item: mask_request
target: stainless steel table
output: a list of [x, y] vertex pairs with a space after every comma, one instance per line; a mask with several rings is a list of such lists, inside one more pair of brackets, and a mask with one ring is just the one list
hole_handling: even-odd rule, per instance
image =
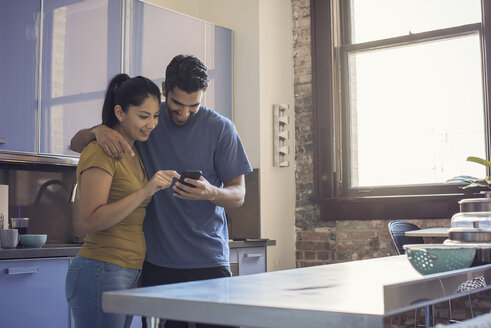
[[156, 318], [162, 318], [195, 322], [258, 327], [352, 327], [382, 327], [384, 317], [491, 288], [486, 283], [491, 281], [491, 264], [478, 267], [425, 276], [421, 275], [412, 268], [405, 255], [264, 273], [252, 275], [134, 289], [125, 291], [106, 292], [103, 296], [103, 309], [107, 312], [146, 316], [151, 327], [156, 327]]
[[405, 236], [418, 237], [443, 237], [448, 238], [448, 232], [450, 228], [425, 228], [427, 229], [423, 229], [408, 231], [405, 232]]

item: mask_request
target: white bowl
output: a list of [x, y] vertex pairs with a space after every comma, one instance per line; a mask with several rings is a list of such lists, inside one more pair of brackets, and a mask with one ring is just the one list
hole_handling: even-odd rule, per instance
[[23, 234], [19, 235], [20, 242], [24, 248], [39, 248], [43, 246], [46, 243], [47, 239], [47, 235], [45, 234]]

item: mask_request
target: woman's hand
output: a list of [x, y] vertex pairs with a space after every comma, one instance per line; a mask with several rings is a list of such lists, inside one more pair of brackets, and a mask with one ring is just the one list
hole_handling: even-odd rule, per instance
[[153, 176], [145, 187], [144, 186], [146, 193], [147, 197], [151, 197], [155, 193], [160, 190], [170, 187], [174, 178], [179, 179], [180, 175], [176, 171], [172, 170], [158, 170]]

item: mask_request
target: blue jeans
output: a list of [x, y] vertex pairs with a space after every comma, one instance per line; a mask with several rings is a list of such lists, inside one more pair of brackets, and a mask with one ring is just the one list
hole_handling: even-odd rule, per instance
[[74, 318], [76, 328], [115, 328], [130, 327], [132, 316], [104, 313], [102, 309], [102, 292], [134, 288], [140, 274], [140, 270], [124, 268], [115, 264], [89, 259], [78, 255], [72, 262], [67, 274], [65, 288], [66, 299], [71, 308]]

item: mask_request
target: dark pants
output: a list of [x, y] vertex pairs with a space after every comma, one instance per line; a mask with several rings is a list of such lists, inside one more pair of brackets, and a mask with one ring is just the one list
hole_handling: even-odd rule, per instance
[[[169, 284], [192, 281], [204, 280], [223, 277], [231, 277], [231, 272], [229, 266], [208, 268], [190, 269], [176, 269], [157, 266], [145, 261], [143, 265], [141, 276], [141, 286], [144, 287]], [[188, 328], [188, 323], [186, 322], [167, 320], [164, 327], [167, 328]], [[196, 324], [196, 328], [210, 328], [217, 327], [224, 328], [227, 326], [223, 326], [204, 324]], [[145, 318], [142, 318], [143, 324], [143, 328], [147, 328]]]

